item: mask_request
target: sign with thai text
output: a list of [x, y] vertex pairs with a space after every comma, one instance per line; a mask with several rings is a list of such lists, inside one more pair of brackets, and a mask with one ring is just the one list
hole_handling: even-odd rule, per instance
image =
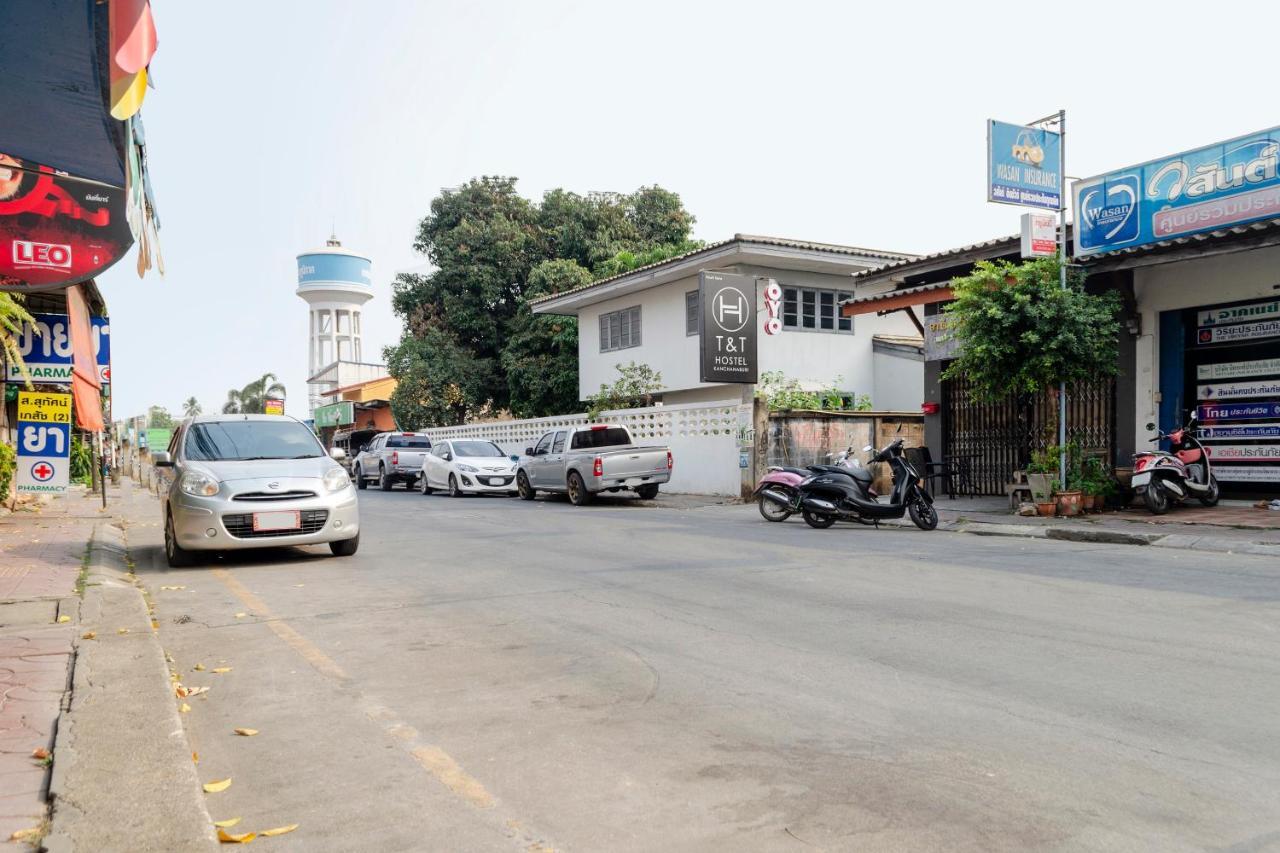
[[1280, 358], [1270, 358], [1248, 361], [1243, 361], [1212, 364], [1202, 364], [1197, 366], [1197, 377], [1201, 380], [1218, 380], [1275, 374], [1280, 374]]
[[1021, 218], [1021, 258], [1045, 257], [1052, 257], [1057, 251], [1057, 217], [1053, 214], [1032, 212], [1023, 214]]
[[16, 487], [19, 492], [40, 493], [62, 493], [67, 490], [69, 481], [70, 432], [72, 409], [72, 396], [66, 393], [19, 392], [17, 410]]
[[1048, 130], [989, 120], [987, 137], [988, 145], [988, 178], [987, 201], [1056, 210], [1062, 207], [1060, 163], [1060, 135]]
[[1244, 399], [1256, 397], [1265, 397], [1280, 396], [1280, 379], [1244, 382], [1208, 384], [1198, 386], [1198, 400], [1217, 400]]
[[1213, 470], [1215, 478], [1221, 482], [1280, 482], [1280, 466], [1218, 466], [1214, 465]]
[[1202, 440], [1210, 441], [1245, 438], [1261, 439], [1266, 438], [1280, 439], [1280, 423], [1270, 423], [1268, 424], [1234, 425], [1226, 426], [1203, 426], [1199, 428], [1199, 435]]
[[1232, 445], [1215, 445], [1206, 448], [1213, 462], [1224, 461], [1251, 461], [1256, 460], [1274, 462], [1280, 462], [1280, 444], [1236, 444]]
[[1237, 420], [1256, 420], [1280, 418], [1280, 402], [1271, 401], [1260, 403], [1244, 403], [1202, 404], [1197, 407], [1197, 419], [1202, 421]]
[[1197, 342], [1201, 345], [1245, 341], [1280, 336], [1280, 319], [1258, 322], [1201, 328], [1197, 332]]
[[354, 423], [354, 401], [343, 401], [318, 407], [314, 411], [314, 422], [317, 429], [321, 428], [342, 426]]
[[1280, 300], [1204, 310], [1198, 313], [1198, 325], [1202, 327], [1207, 326], [1247, 322], [1257, 320], [1280, 318]]
[[1280, 215], [1280, 127], [1271, 129], [1074, 182], [1073, 186], [1077, 255], [1086, 255], [1149, 244]]
[[700, 381], [719, 383], [756, 383], [758, 376], [756, 282], [754, 276], [719, 272], [702, 272], [699, 276], [699, 303], [702, 307], [701, 362]]
[[[71, 384], [72, 348], [68, 318], [67, 314], [40, 313], [32, 315], [34, 322], [24, 324], [16, 337], [18, 352], [25, 363], [32, 382], [54, 384]], [[90, 317], [92, 337], [100, 379], [105, 384], [110, 384], [110, 319], [103, 317]], [[17, 383], [26, 382], [18, 364], [6, 364], [5, 381]]]
[[924, 339], [925, 361], [946, 360], [956, 358], [959, 354], [962, 348], [961, 342], [951, 334], [950, 317], [944, 314], [924, 317]]

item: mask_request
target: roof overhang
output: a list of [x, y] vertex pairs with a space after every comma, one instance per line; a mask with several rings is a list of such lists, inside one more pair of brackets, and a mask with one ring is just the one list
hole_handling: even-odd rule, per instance
[[954, 298], [949, 281], [930, 284], [845, 300], [841, 305], [842, 316], [848, 317], [901, 310], [915, 306], [949, 301]]
[[1120, 249], [1078, 259], [1091, 272], [1107, 272], [1153, 266], [1229, 254], [1280, 245], [1280, 217], [1223, 229], [1175, 238], [1139, 247]]

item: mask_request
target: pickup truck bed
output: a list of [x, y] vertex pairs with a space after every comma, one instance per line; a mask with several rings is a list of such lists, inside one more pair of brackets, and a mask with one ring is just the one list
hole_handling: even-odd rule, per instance
[[567, 493], [575, 505], [587, 504], [596, 493], [631, 489], [645, 499], [656, 497], [660, 485], [669, 481], [674, 463], [667, 446], [636, 446], [625, 427], [604, 425], [587, 426], [549, 431], [520, 460], [516, 483], [523, 498], [532, 499], [538, 491]]

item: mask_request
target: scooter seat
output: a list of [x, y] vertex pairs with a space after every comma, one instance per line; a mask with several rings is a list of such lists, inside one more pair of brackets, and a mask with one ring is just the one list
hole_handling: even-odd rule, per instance
[[851, 468], [838, 465], [814, 465], [809, 468], [810, 472], [827, 473], [834, 473], [846, 475], [851, 477], [857, 481], [868, 484], [872, 482], [873, 478], [870, 471], [863, 467]]
[[804, 477], [808, 476], [812, 473], [809, 469], [786, 466], [776, 466], [778, 470]]

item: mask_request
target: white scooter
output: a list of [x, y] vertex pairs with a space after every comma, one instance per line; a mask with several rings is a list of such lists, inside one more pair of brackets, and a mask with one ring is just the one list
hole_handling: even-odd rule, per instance
[[[1209, 452], [1197, 438], [1198, 423], [1194, 416], [1185, 426], [1167, 434], [1159, 432], [1152, 440], [1170, 439], [1173, 453], [1157, 450], [1138, 453], [1134, 455], [1134, 473], [1131, 484], [1137, 493], [1142, 496], [1149, 510], [1157, 515], [1166, 513], [1172, 505], [1194, 497], [1207, 507], [1217, 505], [1220, 495], [1218, 483], [1212, 472]], [[1147, 423], [1147, 430], [1156, 430], [1155, 423]]]

